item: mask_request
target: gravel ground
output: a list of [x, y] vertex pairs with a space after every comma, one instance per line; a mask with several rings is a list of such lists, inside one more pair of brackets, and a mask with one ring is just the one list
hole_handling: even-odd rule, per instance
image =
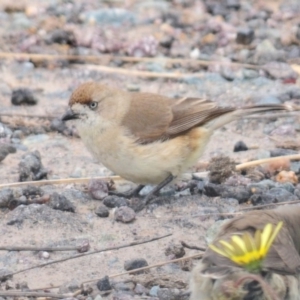
[[[82, 289], [77, 299], [188, 299], [188, 282], [191, 270], [197, 259], [155, 267], [141, 274], [113, 276], [134, 268], [158, 263], [199, 253], [199, 250], [182, 247], [181, 242], [205, 248], [224, 219], [246, 208], [300, 199], [300, 162], [283, 160], [237, 173], [218, 174], [218, 170], [225, 170], [232, 161], [236, 164], [258, 159], [300, 153], [300, 114], [245, 119], [234, 122], [217, 131], [196, 166], [174, 185], [166, 188], [155, 202], [140, 210], [136, 202], [117, 197], [107, 196], [108, 189], [113, 187], [120, 191], [133, 187], [133, 183], [117, 180], [114, 184], [98, 180], [88, 183], [51, 184], [39, 186], [7, 187], [3, 185], [22, 181], [107, 176], [114, 175], [89, 155], [72, 124], [64, 125], [59, 119], [65, 111], [71, 91], [82, 82], [93, 80], [126, 90], [158, 93], [173, 97], [187, 96], [208, 98], [222, 105], [240, 106], [254, 104], [300, 103], [300, 47], [300, 5], [298, 0], [272, 1], [245, 0], [159, 1], [65, 1], [23, 1], [13, 4], [9, 1], [1, 1], [0, 6], [0, 60], [0, 185], [0, 216], [1, 247], [21, 246], [46, 247], [78, 246], [87, 241], [90, 246], [89, 252], [172, 234], [164, 238], [144, 244], [87, 255], [18, 273], [27, 268], [76, 255], [79, 251], [0, 251], [0, 290], [49, 290], [59, 293], [69, 293]], [[191, 173], [211, 170], [211, 177], [192, 178]], [[81, 55], [82, 59], [67, 57], [61, 55]], [[152, 72], [153, 77], [146, 76], [144, 72]], [[4, 275], [16, 273], [7, 280]], [[105, 71], [102, 66], [111, 68]]]

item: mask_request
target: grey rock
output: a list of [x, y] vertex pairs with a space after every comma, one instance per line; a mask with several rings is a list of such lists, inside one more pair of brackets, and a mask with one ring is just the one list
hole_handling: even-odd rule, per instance
[[126, 206], [128, 206], [128, 199], [122, 197], [114, 196], [108, 196], [103, 199], [103, 204], [108, 207], [111, 208]]
[[124, 282], [117, 282], [119, 283], [115, 283], [113, 286], [116, 291], [133, 291], [134, 289], [134, 284], [131, 282], [126, 283]]
[[50, 125], [50, 129], [66, 135], [71, 135], [71, 130], [67, 127], [66, 123], [59, 118], [56, 118], [52, 120]]
[[7, 156], [9, 153], [6, 149], [1, 149], [0, 147], [0, 162], [4, 160]]
[[159, 286], [153, 286], [150, 290], [149, 295], [153, 297], [157, 297], [158, 296], [158, 292], [160, 288]]
[[67, 44], [71, 46], [75, 46], [77, 45], [76, 38], [73, 32], [69, 30], [59, 29], [55, 29], [55, 30], [51, 32], [49, 36], [46, 38], [46, 42], [49, 44], [55, 43], [62, 44]]
[[8, 207], [9, 203], [14, 199], [13, 191], [10, 189], [7, 188], [5, 189], [0, 190], [0, 207]]
[[103, 200], [104, 198], [108, 196], [108, 187], [106, 182], [102, 180], [96, 179], [92, 179], [89, 181], [88, 188], [89, 194], [95, 199], [99, 200]]
[[50, 196], [50, 200], [48, 204], [50, 207], [56, 210], [66, 211], [71, 212], [75, 212], [75, 207], [71, 201], [67, 199], [64, 195], [59, 194], [55, 192]]
[[119, 221], [123, 223], [129, 223], [133, 221], [135, 219], [136, 215], [133, 209], [129, 207], [124, 206], [116, 209], [115, 214], [114, 216], [116, 221]]
[[254, 37], [254, 30], [250, 28], [239, 28], [237, 32], [236, 42], [239, 44], [248, 45], [253, 41]]
[[261, 42], [256, 48], [256, 50], [254, 56], [254, 62], [257, 64], [265, 64], [272, 61], [276, 61], [279, 59], [284, 59], [284, 52], [280, 51], [275, 48], [270, 40], [266, 39]]
[[19, 164], [19, 181], [26, 181], [39, 180], [47, 178], [47, 172], [42, 165], [40, 153], [38, 151], [34, 151], [27, 154], [23, 155], [21, 160]]
[[102, 205], [101, 205], [95, 210], [95, 214], [100, 217], [103, 218], [105, 218], [109, 216], [109, 211], [106, 206]]
[[24, 136], [24, 134], [22, 130], [15, 130], [12, 135], [12, 138], [18, 139], [22, 139]]
[[11, 99], [11, 103], [14, 105], [36, 105], [38, 101], [33, 94], [32, 91], [26, 88], [21, 88], [13, 90]]
[[102, 296], [98, 294], [98, 295], [95, 296], [94, 300], [103, 300], [103, 297]]
[[[137, 258], [139, 259], [134, 259], [125, 261], [124, 264], [124, 269], [127, 271], [129, 271], [144, 267], [148, 266], [148, 265], [147, 261], [143, 258]], [[142, 271], [138, 272], [134, 274], [139, 274], [144, 272]]]
[[243, 75], [245, 79], [251, 79], [259, 77], [259, 73], [255, 70], [245, 69], [243, 71]]
[[4, 138], [9, 137], [12, 135], [12, 130], [4, 124], [2, 123], [0, 123], [0, 138]]
[[278, 187], [286, 190], [291, 193], [294, 193], [295, 188], [293, 184], [289, 182], [284, 183], [278, 184]]
[[98, 280], [96, 286], [97, 284], [97, 288], [101, 291], [107, 291], [112, 289], [109, 279], [109, 277], [107, 276], [103, 277], [102, 279]]
[[172, 292], [169, 288], [160, 288], [158, 291], [157, 295], [160, 300], [175, 300], [175, 297]]
[[138, 283], [137, 283], [135, 287], [134, 292], [139, 295], [141, 295], [149, 293], [149, 290], [142, 285]]

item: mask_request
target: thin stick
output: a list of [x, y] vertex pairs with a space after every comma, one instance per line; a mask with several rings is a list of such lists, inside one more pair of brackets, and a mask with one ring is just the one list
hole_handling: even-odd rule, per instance
[[73, 246], [55, 247], [44, 247], [26, 246], [0, 246], [0, 250], [13, 251], [46, 251], [50, 252], [59, 251], [69, 251], [74, 250], [81, 251], [82, 247], [83, 246]]
[[206, 248], [201, 247], [193, 245], [190, 245], [183, 241], [181, 241], [181, 245], [186, 248], [194, 250], [206, 251]]
[[296, 111], [294, 112], [288, 112], [276, 113], [272, 113], [256, 115], [250, 115], [242, 117], [245, 119], [263, 119], [261, 118], [267, 119], [265, 118], [269, 119], [281, 117], [300, 116], [298, 111], [297, 113]]
[[111, 67], [99, 65], [91, 65], [87, 64], [81, 65], [73, 64], [74, 67], [78, 68], [82, 68], [86, 69], [99, 71], [101, 72], [113, 74], [117, 74], [129, 76], [134, 76], [152, 78], [160, 78], [179, 79], [188, 78], [190, 77], [203, 78], [203, 74], [201, 73], [191, 73], [169, 72], [157, 72], [143, 71], [128, 69]]
[[133, 242], [112, 247], [103, 248], [99, 250], [92, 251], [87, 253], [83, 253], [75, 255], [61, 259], [56, 260], [42, 264], [23, 269], [4, 276], [11, 276], [28, 271], [34, 269], [43, 267], [54, 264], [81, 257], [95, 254], [107, 251], [116, 250], [129, 247], [143, 244], [147, 243], [161, 239], [168, 237], [172, 235], [172, 232], [168, 234], [156, 237], [146, 240], [138, 242]]
[[30, 185], [40, 186], [44, 185], [53, 184], [60, 184], [81, 183], [88, 183], [91, 179], [102, 180], [124, 180], [119, 176], [101, 176], [99, 177], [76, 178], [72, 178], [60, 179], [49, 180], [33, 181], [19, 182], [3, 184], [0, 184], [0, 190], [1, 188], [20, 187]]
[[180, 58], [158, 57], [139, 57], [119, 56], [107, 55], [101, 54], [101, 56], [90, 55], [86, 56], [76, 55], [54, 55], [48, 54], [26, 53], [18, 53], [4, 52], [0, 52], [0, 58], [28, 59], [41, 60], [55, 60], [60, 59], [75, 60], [94, 61], [113, 60], [117, 59], [126, 62], [155, 62], [160, 61], [168, 63], [190, 63], [194, 65], [198, 65], [209, 66], [213, 64], [229, 65], [246, 68], [253, 69], [260, 69], [262, 66], [232, 62], [216, 61], [211, 61], [186, 58]]
[[15, 117], [32, 118], [48, 119], [52, 119], [57, 118], [56, 116], [46, 115], [48, 116], [44, 115], [40, 115], [26, 114], [21, 114], [13, 112], [11, 113], [0, 113], [0, 117]]
[[13, 291], [0, 291], [0, 296], [3, 297], [37, 297], [56, 298], [73, 298], [74, 296], [75, 295], [71, 293], [65, 294], [48, 293], [44, 292], [31, 292]]
[[281, 156], [269, 158], [252, 161], [240, 164], [236, 166], [236, 170], [240, 170], [248, 168], [262, 164], [277, 161], [283, 158], [293, 160], [300, 160], [300, 154], [295, 154], [291, 155]]
[[[174, 263], [190, 259], [195, 258], [200, 258], [204, 255], [199, 253], [193, 255], [176, 259], [168, 261], [158, 263], [148, 266], [120, 273], [114, 274], [107, 277], [112, 278], [114, 278], [126, 275], [131, 275], [137, 272], [148, 270], [152, 268], [158, 267], [172, 263]], [[43, 288], [33, 289], [34, 290], [45, 290], [58, 288], [62, 285], [57, 285], [59, 286], [51, 286]], [[85, 281], [83, 281], [82, 284], [84, 284], [100, 280], [102, 278], [96, 278]]]
[[292, 201], [288, 201], [277, 203], [273, 203], [261, 205], [257, 206], [241, 208], [239, 209], [240, 211], [257, 210], [261, 208], [263, 208], [268, 207], [273, 205], [274, 206], [279, 206], [289, 204], [296, 204], [300, 203], [300, 200], [296, 200]]

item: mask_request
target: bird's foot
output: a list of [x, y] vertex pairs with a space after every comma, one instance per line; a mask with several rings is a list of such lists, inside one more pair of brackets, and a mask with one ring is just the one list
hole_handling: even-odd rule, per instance
[[139, 192], [143, 189], [144, 185], [140, 185], [135, 188], [122, 193], [121, 192], [113, 191], [109, 191], [109, 195], [115, 195], [113, 196], [123, 197], [129, 199], [135, 197], [139, 197]]

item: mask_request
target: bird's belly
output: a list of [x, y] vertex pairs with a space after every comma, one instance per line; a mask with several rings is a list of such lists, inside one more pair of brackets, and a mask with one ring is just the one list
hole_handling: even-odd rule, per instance
[[[133, 139], [122, 134], [115, 134], [113, 139], [111, 133], [106, 135], [98, 136], [91, 140], [84, 140], [85, 144], [92, 154], [105, 166], [116, 174], [130, 181], [141, 184], [157, 184], [164, 180], [170, 174], [177, 176], [191, 166], [197, 161], [203, 150], [203, 143], [200, 143], [201, 139], [198, 135], [194, 136], [192, 140], [190, 136], [181, 136], [165, 141], [158, 141], [143, 145], [136, 143]], [[95, 143], [95, 138], [100, 142]], [[96, 144], [101, 146], [96, 146]]]

